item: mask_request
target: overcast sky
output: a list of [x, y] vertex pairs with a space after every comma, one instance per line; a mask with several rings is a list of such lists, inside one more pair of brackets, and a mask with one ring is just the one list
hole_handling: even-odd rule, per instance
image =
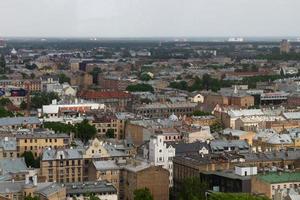
[[188, 37], [215, 36], [300, 36], [300, 0], [0, 0], [0, 36], [34, 36], [45, 37], [50, 36], [54, 37], [58, 36], [67, 37], [157, 37], [180, 36]]

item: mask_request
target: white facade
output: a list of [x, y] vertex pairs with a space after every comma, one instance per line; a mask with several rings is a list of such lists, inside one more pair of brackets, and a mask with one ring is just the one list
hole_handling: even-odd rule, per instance
[[165, 142], [164, 143], [164, 138], [166, 138], [162, 135], [157, 135], [155, 136], [150, 138], [149, 147], [149, 160], [156, 166], [161, 166], [169, 171], [169, 186], [172, 187], [173, 185], [173, 157], [175, 157], [175, 148], [170, 145], [168, 148]]
[[204, 96], [200, 94], [199, 94], [195, 95], [195, 96], [191, 98], [191, 102], [196, 103], [203, 103], [204, 101]]
[[242, 176], [246, 176], [257, 175], [257, 167], [247, 167], [239, 166], [235, 166], [235, 174]]

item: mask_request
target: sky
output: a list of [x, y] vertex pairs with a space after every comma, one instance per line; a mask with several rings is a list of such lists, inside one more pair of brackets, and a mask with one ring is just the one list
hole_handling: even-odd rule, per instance
[[239, 36], [243, 37], [288, 36], [300, 36], [300, 0], [0, 0], [0, 37], [16, 36], [21, 37], [221, 37], [226, 36], [230, 37]]

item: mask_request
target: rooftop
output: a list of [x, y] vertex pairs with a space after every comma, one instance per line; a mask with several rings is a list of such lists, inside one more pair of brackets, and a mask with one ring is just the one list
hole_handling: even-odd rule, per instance
[[292, 172], [294, 173], [286, 172], [280, 172], [278, 173], [268, 173], [264, 175], [263, 174], [257, 175], [257, 178], [265, 182], [271, 183], [281, 183], [296, 182], [300, 182], [300, 172]]

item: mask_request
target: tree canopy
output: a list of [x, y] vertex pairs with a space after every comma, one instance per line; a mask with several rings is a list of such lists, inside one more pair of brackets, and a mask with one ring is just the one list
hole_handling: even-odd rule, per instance
[[6, 63], [5, 58], [3, 54], [1, 54], [0, 59], [0, 73], [5, 74], [6, 72]]
[[26, 167], [30, 167], [39, 168], [40, 166], [40, 158], [36, 158], [35, 160], [33, 153], [30, 151], [25, 151], [22, 155], [22, 157], [24, 157], [26, 165], [28, 166]]
[[140, 77], [140, 80], [144, 81], [148, 81], [152, 79], [150, 75], [146, 73], [142, 73]]
[[33, 97], [32, 96], [31, 101], [30, 103], [32, 108], [36, 108], [34, 109], [40, 108], [44, 105], [48, 105], [52, 103], [52, 100], [56, 99], [59, 100], [59, 98], [57, 94], [53, 92], [48, 93], [46, 92], [41, 92], [39, 93], [35, 93]]
[[69, 83], [70, 83], [70, 78], [63, 73], [62, 73], [58, 75], [59, 79], [59, 83], [61, 83], [61, 84], [66, 82]]
[[76, 130], [75, 131], [75, 137], [79, 138], [85, 142], [92, 138], [96, 136], [97, 131], [95, 127], [95, 126], [89, 124], [88, 120], [84, 119], [82, 122], [75, 125]]
[[207, 191], [208, 187], [207, 183], [203, 182], [201, 182], [200, 177], [192, 177], [185, 179], [183, 182], [182, 187], [180, 187], [179, 195], [179, 199], [182, 200], [205, 200], [205, 192]]
[[136, 189], [134, 192], [134, 200], [153, 200], [153, 197], [149, 189], [147, 188], [144, 188], [140, 189]]
[[36, 196], [32, 197], [31, 196], [27, 196], [23, 199], [26, 200], [40, 200], [40, 198]]
[[47, 128], [52, 130], [57, 133], [65, 133], [70, 134], [71, 132], [75, 132], [75, 127], [73, 125], [69, 124], [67, 124], [59, 122], [45, 122], [44, 124], [44, 128]]
[[127, 91], [134, 92], [154, 92], [154, 88], [150, 85], [149, 84], [141, 83], [142, 84], [129, 85], [126, 89]]
[[240, 193], [213, 193], [209, 195], [208, 200], [270, 200], [266, 197], [262, 196], [255, 196], [250, 194]]
[[109, 138], [115, 138], [115, 136], [114, 129], [108, 129], [106, 133], [106, 137]]

